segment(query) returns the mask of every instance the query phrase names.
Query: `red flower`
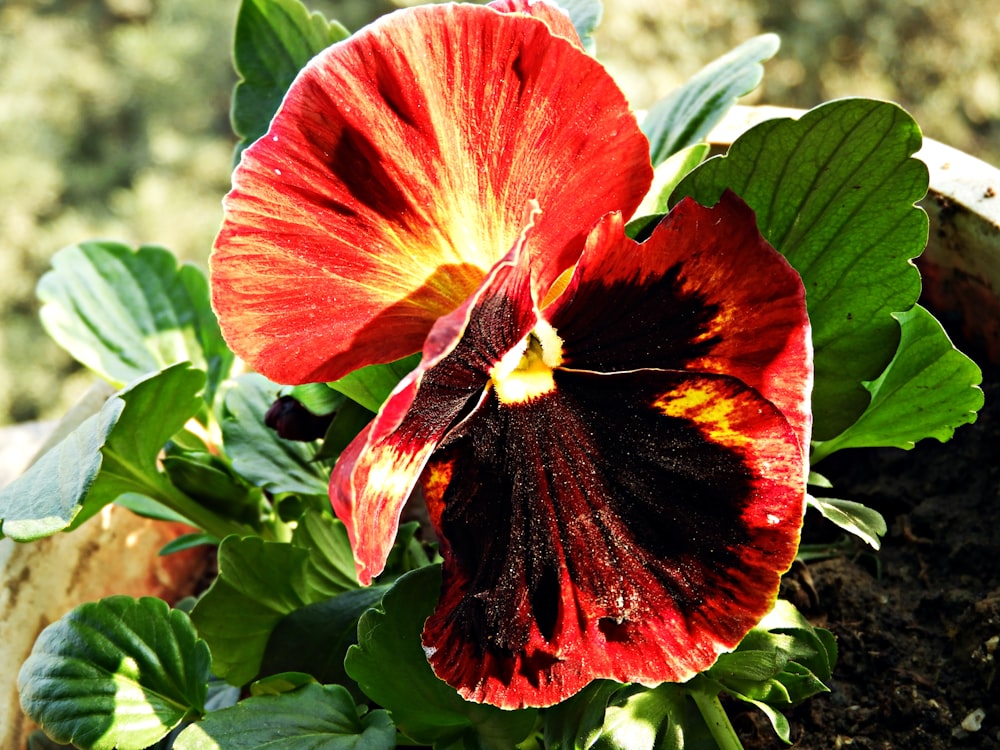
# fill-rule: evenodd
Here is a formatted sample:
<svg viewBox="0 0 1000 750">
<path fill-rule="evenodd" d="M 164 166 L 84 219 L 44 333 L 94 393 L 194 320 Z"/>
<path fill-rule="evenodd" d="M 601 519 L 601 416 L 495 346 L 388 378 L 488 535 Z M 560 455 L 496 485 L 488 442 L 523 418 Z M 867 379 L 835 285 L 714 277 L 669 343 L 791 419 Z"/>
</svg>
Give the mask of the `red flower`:
<svg viewBox="0 0 1000 750">
<path fill-rule="evenodd" d="M 535 230 L 539 282 L 548 284 L 573 263 L 589 230 L 607 210 L 635 211 L 651 181 L 648 146 L 622 94 L 600 65 L 563 36 L 576 35 L 566 15 L 543 3 L 509 0 L 501 5 L 513 14 L 475 5 L 428 6 L 392 13 L 314 58 L 292 86 L 266 135 L 245 151 L 225 204 L 225 220 L 212 257 L 213 302 L 228 342 L 253 368 L 282 384 L 333 381 L 364 365 L 392 361 L 419 350 L 433 322 L 462 303 L 517 240 L 528 200 L 536 200 L 545 212 Z"/>
<path fill-rule="evenodd" d="M 233 348 L 265 374 L 284 383 L 335 379 L 361 365 L 398 358 L 423 344 L 422 360 L 340 458 L 330 481 L 334 509 L 347 525 L 362 583 L 382 571 L 404 502 L 419 482 L 441 542 L 444 580 L 438 608 L 425 625 L 423 641 L 434 671 L 467 698 L 507 707 L 556 704 L 597 677 L 650 684 L 688 679 L 733 647 L 769 609 L 797 547 L 805 489 L 812 363 L 801 279 L 758 234 L 752 212 L 730 193 L 711 209 L 684 200 L 641 245 L 625 237 L 622 225 L 650 184 L 648 147 L 612 80 L 575 44 L 565 19 L 545 4 L 506 2 L 507 15 L 479 6 L 434 6 L 398 12 L 319 56 L 295 83 L 267 136 L 245 152 L 213 259 L 213 299 Z"/>
</svg>

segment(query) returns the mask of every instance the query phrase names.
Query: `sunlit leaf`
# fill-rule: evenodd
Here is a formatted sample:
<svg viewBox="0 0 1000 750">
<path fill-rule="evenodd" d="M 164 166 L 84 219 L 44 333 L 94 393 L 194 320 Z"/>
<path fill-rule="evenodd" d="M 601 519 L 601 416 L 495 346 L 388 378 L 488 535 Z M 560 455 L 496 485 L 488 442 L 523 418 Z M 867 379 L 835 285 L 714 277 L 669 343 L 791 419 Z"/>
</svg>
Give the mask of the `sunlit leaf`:
<svg viewBox="0 0 1000 750">
<path fill-rule="evenodd" d="M 346 689 L 338 685 L 309 684 L 294 692 L 250 697 L 232 707 L 211 713 L 202 721 L 188 727 L 180 735 L 175 745 L 176 750 L 244 750 L 248 748 L 266 748 L 274 750 L 389 750 L 396 746 L 395 729 L 387 713 L 381 709 L 366 713 L 356 705 Z"/>
<path fill-rule="evenodd" d="M 650 141 L 651 159 L 654 166 L 659 165 L 671 155 L 702 140 L 734 104 L 738 98 L 750 92 L 759 84 L 763 74 L 762 62 L 772 57 L 780 46 L 780 39 L 774 34 L 764 34 L 751 39 L 704 67 L 684 84 L 651 107 L 641 126 Z"/>
<path fill-rule="evenodd" d="M 910 260 L 921 253 L 927 238 L 927 215 L 914 204 L 927 192 L 927 167 L 912 156 L 921 146 L 921 133 L 909 115 L 892 103 L 858 99 L 833 101 L 812 110 L 797 120 L 781 119 L 764 122 L 741 136 L 724 157 L 710 159 L 687 176 L 671 197 L 672 203 L 689 194 L 707 206 L 715 203 L 726 188 L 732 189 L 754 209 L 761 233 L 803 275 L 815 350 L 814 439 L 829 440 L 844 430 L 862 414 L 871 399 L 863 384 L 878 377 L 896 352 L 900 330 L 891 313 L 911 308 L 920 292 L 919 274 Z"/>
<path fill-rule="evenodd" d="M 183 720 L 199 716 L 204 711 L 210 658 L 206 644 L 197 638 L 187 615 L 152 597 L 135 598 L 116 596 L 79 606 L 43 631 L 17 677 L 22 707 L 51 737 L 87 750 L 140 750 L 158 741 Z"/>
<path fill-rule="evenodd" d="M 234 357 L 222 339 L 216 319 L 210 307 L 207 279 L 199 269 L 189 264 L 179 266 L 176 257 L 165 248 L 145 244 L 137 250 L 115 242 L 87 242 L 65 248 L 54 256 L 51 270 L 40 279 L 36 292 L 42 304 L 40 315 L 47 332 L 77 360 L 118 387 L 179 362 L 188 361 L 208 374 L 205 397 L 210 402 L 220 381 L 229 375 Z"/>
<path fill-rule="evenodd" d="M 103 458 L 101 450 L 122 413 L 126 403 L 120 398 L 113 398 L 106 403 L 99 413 L 91 416 L 11 483 L 0 490 L 0 530 L 5 536 L 24 542 L 42 538 L 67 528 L 80 512 L 81 505 L 100 469 Z"/>
<path fill-rule="evenodd" d="M 77 526 L 122 495 L 143 495 L 159 501 L 207 532 L 222 536 L 240 527 L 214 514 L 177 489 L 158 468 L 158 457 L 163 446 L 200 407 L 199 393 L 205 382 L 205 374 L 182 363 L 138 380 L 111 398 L 97 415 L 88 419 L 67 438 L 17 480 L 0 492 L 0 515 L 4 520 L 2 529 L 5 535 L 25 541 Z"/>
<path fill-rule="evenodd" d="M 862 539 L 876 550 L 880 548 L 881 538 L 887 531 L 886 522 L 880 513 L 860 503 L 848 500 L 823 497 L 815 497 L 809 496 L 807 500 L 809 506 L 815 508 L 823 516 L 841 528 Z"/>
<path fill-rule="evenodd" d="M 698 143 L 679 150 L 673 154 L 655 168 L 653 182 L 650 189 L 636 213 L 638 218 L 657 214 L 657 220 L 669 209 L 669 198 L 673 191 L 683 178 L 707 157 L 712 148 L 706 143 Z M 634 239 L 636 234 L 630 234 Z"/>
<path fill-rule="evenodd" d="M 880 376 L 865 385 L 871 396 L 870 406 L 856 421 L 834 439 L 814 445 L 813 463 L 838 450 L 855 447 L 893 447 L 909 449 L 919 440 L 931 437 L 943 442 L 950 439 L 957 427 L 975 421 L 985 397 L 978 385 L 982 380 L 981 370 L 973 361 L 954 347 L 938 321 L 925 309 L 916 304 L 911 310 L 893 315 L 899 322 L 901 333 L 897 354 Z"/>
<path fill-rule="evenodd" d="M 348 36 L 347 30 L 336 21 L 328 21 L 318 12 L 311 12 L 298 0 L 243 0 L 237 19 L 233 53 L 235 68 L 241 79 L 234 89 L 231 114 L 234 132 L 242 138 L 238 149 L 244 148 L 265 132 L 285 93 L 299 71 L 315 55 L 331 44 Z"/>
</svg>

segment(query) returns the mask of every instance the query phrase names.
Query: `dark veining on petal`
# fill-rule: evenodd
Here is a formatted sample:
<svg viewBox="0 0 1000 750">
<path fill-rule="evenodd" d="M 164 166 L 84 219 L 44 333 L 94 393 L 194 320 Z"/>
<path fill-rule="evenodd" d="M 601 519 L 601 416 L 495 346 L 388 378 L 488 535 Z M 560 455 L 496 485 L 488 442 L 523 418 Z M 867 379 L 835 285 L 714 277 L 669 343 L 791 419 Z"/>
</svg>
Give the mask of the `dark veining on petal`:
<svg viewBox="0 0 1000 750">
<path fill-rule="evenodd" d="M 449 455 L 458 458 L 455 477 L 445 494 L 441 530 L 451 549 L 445 566 L 454 566 L 468 593 L 452 614 L 453 623 L 481 652 L 512 657 L 527 644 L 533 624 L 548 642 L 554 638 L 559 618 L 581 614 L 558 612 L 561 600 L 559 570 L 565 567 L 575 590 L 585 599 L 596 601 L 605 615 L 598 624 L 610 640 L 628 639 L 630 625 L 655 612 L 662 594 L 685 618 L 694 616 L 726 570 L 739 563 L 738 549 L 749 537 L 740 519 L 750 480 L 739 453 L 705 439 L 696 426 L 681 419 L 664 417 L 651 407 L 655 389 L 643 400 L 618 390 L 614 382 L 595 382 L 592 376 L 559 372 L 559 396 L 509 408 L 490 400 L 450 440 Z M 651 571 L 662 591 L 643 591 L 638 570 Z"/>
<path fill-rule="evenodd" d="M 638 279 L 609 284 L 598 281 L 585 285 L 567 306 L 559 309 L 550 322 L 564 337 L 565 366 L 607 372 L 641 368 L 684 369 L 686 363 L 704 356 L 719 340 L 708 335 L 719 307 L 699 294 L 683 289 L 680 264 L 676 264 L 656 279 Z"/>
</svg>

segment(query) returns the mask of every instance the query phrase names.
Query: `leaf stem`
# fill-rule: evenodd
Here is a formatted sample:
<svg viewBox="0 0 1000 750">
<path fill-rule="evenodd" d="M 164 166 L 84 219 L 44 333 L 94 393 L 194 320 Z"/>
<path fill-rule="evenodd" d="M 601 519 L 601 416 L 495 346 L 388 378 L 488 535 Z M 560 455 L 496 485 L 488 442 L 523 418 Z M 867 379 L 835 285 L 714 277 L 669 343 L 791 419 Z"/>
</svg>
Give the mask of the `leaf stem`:
<svg viewBox="0 0 1000 750">
<path fill-rule="evenodd" d="M 712 736 L 720 750 L 744 750 L 743 746 L 731 723 L 727 714 L 720 701 L 717 693 L 710 693 L 699 690 L 692 690 L 690 693 Z"/>
</svg>

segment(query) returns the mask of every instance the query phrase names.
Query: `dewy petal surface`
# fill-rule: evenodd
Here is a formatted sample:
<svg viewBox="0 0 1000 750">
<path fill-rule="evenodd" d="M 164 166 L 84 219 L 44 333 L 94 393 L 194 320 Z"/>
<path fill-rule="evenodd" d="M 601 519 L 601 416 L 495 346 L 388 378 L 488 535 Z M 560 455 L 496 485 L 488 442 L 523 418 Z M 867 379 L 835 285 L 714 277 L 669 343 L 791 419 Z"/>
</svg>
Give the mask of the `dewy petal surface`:
<svg viewBox="0 0 1000 750">
<path fill-rule="evenodd" d="M 458 307 L 480 285 L 487 271 L 514 246 L 526 203 L 535 199 L 543 211 L 535 230 L 538 280 L 544 287 L 575 261 L 584 237 L 600 216 L 613 209 L 631 214 L 651 181 L 647 144 L 621 92 L 601 66 L 547 24 L 541 9 L 523 11 L 524 0 L 503 3 L 512 13 L 471 5 L 437 5 L 397 11 L 317 56 L 297 78 L 266 135 L 245 151 L 225 204 L 225 219 L 212 256 L 213 303 L 230 346 L 253 367 L 279 383 L 334 380 L 363 365 L 393 360 L 419 349 L 434 321 Z"/>
</svg>

